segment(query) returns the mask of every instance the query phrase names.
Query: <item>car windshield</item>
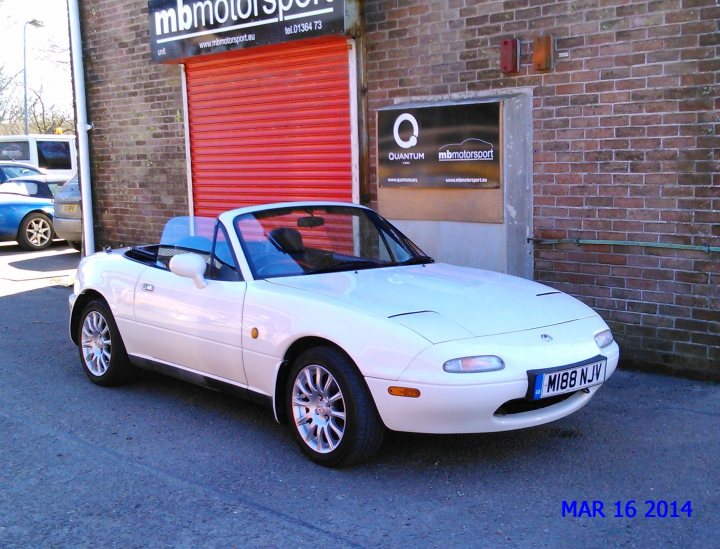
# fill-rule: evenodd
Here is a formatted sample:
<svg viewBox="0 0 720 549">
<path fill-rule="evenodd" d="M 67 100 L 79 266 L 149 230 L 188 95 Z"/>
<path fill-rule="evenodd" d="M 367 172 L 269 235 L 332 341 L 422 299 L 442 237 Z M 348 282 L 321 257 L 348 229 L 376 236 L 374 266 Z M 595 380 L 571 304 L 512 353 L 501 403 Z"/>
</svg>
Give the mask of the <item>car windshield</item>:
<svg viewBox="0 0 720 549">
<path fill-rule="evenodd" d="M 160 248 L 165 248 L 182 249 L 208 255 L 213 250 L 216 258 L 228 265 L 235 265 L 232 253 L 223 232 L 217 233 L 218 223 L 217 219 L 198 216 L 181 216 L 170 219 L 165 226 L 159 244 Z"/>
<path fill-rule="evenodd" d="M 235 220 L 235 229 L 255 278 L 307 275 L 343 271 L 432 262 L 420 249 L 389 223 L 371 210 L 356 206 L 316 206 L 284 207 L 239 215 Z"/>
<path fill-rule="evenodd" d="M 167 246 L 176 246 L 188 248 L 198 249 L 209 252 L 211 247 L 214 229 L 217 220 L 208 217 L 192 216 L 181 216 L 169 219 L 164 228 L 160 241 L 160 245 Z"/>
<path fill-rule="evenodd" d="M 5 181 L 13 178 L 20 177 L 28 175 L 40 175 L 43 173 L 41 171 L 33 168 L 23 166 L 15 165 L 4 165 L 0 167 L 0 180 Z"/>
</svg>

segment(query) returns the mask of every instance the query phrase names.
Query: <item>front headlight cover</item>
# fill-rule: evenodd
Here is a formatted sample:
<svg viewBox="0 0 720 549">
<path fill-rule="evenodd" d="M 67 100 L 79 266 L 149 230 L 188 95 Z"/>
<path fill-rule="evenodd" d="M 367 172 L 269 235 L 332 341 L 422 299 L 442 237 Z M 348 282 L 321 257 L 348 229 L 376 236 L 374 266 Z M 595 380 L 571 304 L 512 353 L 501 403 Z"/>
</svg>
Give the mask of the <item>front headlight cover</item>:
<svg viewBox="0 0 720 549">
<path fill-rule="evenodd" d="M 463 357 L 449 360 L 443 364 L 443 370 L 450 373 L 474 373 L 498 371 L 504 369 L 505 365 L 503 360 L 499 357 L 494 355 L 484 355 L 480 356 Z"/>
<path fill-rule="evenodd" d="M 601 348 L 606 347 L 613 343 L 614 339 L 612 334 L 610 330 L 606 329 L 596 334 L 594 337 L 596 344 Z"/>
</svg>

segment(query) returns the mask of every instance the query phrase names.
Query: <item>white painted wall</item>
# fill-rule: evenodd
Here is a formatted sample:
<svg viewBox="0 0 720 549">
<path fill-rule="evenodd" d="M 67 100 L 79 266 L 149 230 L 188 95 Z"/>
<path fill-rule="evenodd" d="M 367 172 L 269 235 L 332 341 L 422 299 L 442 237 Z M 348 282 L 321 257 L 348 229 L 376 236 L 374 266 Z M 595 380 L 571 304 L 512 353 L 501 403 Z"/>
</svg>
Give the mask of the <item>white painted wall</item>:
<svg viewBox="0 0 720 549">
<path fill-rule="evenodd" d="M 507 273 L 507 248 L 506 229 L 504 224 L 490 224 L 438 221 L 392 220 L 390 221 L 412 240 L 427 254 L 439 262 L 478 268 Z"/>
</svg>

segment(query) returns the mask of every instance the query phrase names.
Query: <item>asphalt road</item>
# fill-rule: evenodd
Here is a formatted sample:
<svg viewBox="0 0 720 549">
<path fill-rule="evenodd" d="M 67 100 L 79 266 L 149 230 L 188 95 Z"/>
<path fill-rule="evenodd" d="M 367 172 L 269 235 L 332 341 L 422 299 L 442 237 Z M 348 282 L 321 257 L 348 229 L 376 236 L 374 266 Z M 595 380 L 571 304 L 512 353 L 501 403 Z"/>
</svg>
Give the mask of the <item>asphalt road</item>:
<svg viewBox="0 0 720 549">
<path fill-rule="evenodd" d="M 625 371 L 617 372 L 589 405 L 569 418 L 531 430 L 474 436 L 427 436 L 392 433 L 372 462 L 351 469 L 329 470 L 312 464 L 298 451 L 288 429 L 274 423 L 267 409 L 149 373 L 131 385 L 109 390 L 92 385 L 84 376 L 76 351 L 67 335 L 67 300 L 78 255 L 59 244 L 47 252 L 28 254 L 11 245 L 0 245 L 0 511 L 0 547 L 284 547 L 299 546 L 366 547 L 716 547 L 720 531 L 720 385 Z"/>
</svg>

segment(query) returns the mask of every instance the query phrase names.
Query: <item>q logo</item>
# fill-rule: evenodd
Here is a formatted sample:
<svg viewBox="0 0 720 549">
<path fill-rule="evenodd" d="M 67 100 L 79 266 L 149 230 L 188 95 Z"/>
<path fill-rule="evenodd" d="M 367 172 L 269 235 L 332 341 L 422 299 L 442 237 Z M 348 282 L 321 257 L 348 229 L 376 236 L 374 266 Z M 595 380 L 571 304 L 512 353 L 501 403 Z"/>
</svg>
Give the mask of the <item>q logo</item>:
<svg viewBox="0 0 720 549">
<path fill-rule="evenodd" d="M 417 121 L 410 113 L 402 113 L 395 121 L 393 129 L 393 134 L 395 141 L 400 148 L 407 149 L 413 147 L 417 144 L 419 132 L 419 126 Z M 405 140 L 401 138 L 399 131 L 400 127 L 403 122 L 409 122 L 412 127 L 412 134 L 409 139 Z"/>
</svg>

